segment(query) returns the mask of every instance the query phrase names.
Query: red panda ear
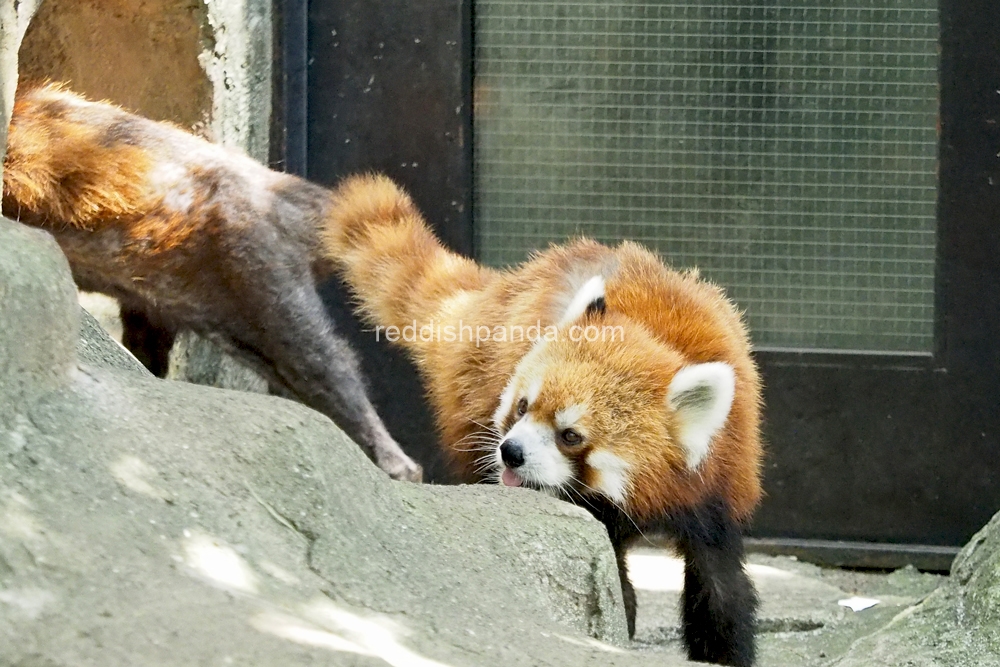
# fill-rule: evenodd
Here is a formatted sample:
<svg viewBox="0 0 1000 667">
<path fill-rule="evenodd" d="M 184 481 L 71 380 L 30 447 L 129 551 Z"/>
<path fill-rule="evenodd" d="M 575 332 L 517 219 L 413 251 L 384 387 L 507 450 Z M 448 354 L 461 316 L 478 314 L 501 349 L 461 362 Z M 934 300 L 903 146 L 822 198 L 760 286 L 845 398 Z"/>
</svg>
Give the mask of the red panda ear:
<svg viewBox="0 0 1000 667">
<path fill-rule="evenodd" d="M 586 281 L 576 292 L 558 322 L 558 326 L 562 327 L 573 323 L 589 311 L 594 310 L 604 312 L 605 286 L 602 275 L 595 275 Z"/>
<path fill-rule="evenodd" d="M 676 373 L 669 387 L 667 401 L 677 421 L 680 444 L 684 449 L 688 467 L 693 470 L 707 457 L 712 439 L 725 424 L 731 408 L 735 391 L 735 375 L 732 367 L 725 363 L 714 362 L 691 365 L 683 368 Z"/>
</svg>

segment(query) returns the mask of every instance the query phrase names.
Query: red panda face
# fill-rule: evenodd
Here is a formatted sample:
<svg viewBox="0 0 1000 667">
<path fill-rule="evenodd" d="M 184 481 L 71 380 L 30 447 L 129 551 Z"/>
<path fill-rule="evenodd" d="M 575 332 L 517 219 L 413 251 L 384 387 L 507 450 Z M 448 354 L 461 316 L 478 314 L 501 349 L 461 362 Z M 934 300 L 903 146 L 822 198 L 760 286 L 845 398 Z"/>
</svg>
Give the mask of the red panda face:
<svg viewBox="0 0 1000 667">
<path fill-rule="evenodd" d="M 696 469 L 707 456 L 713 436 L 724 426 L 732 402 L 735 380 L 732 368 L 724 363 L 686 364 L 680 354 L 652 338 L 644 328 L 613 312 L 584 312 L 578 323 L 618 327 L 620 336 L 573 340 L 563 322 L 558 340 L 539 340 L 517 366 L 492 417 L 498 444 L 493 452 L 493 468 L 503 485 L 536 488 L 573 501 L 600 495 L 627 511 L 634 505 L 633 489 L 653 479 L 660 488 L 686 471 Z"/>
<path fill-rule="evenodd" d="M 555 341 L 540 341 L 522 360 L 502 396 L 494 417 L 494 426 L 499 436 L 494 461 L 502 483 L 509 486 L 526 486 L 569 497 L 579 494 L 600 493 L 622 502 L 627 494 L 627 462 L 614 445 L 623 443 L 630 424 L 655 401 L 632 382 L 625 381 L 634 399 L 623 406 L 616 392 L 606 391 L 612 372 L 584 350 Z"/>
</svg>

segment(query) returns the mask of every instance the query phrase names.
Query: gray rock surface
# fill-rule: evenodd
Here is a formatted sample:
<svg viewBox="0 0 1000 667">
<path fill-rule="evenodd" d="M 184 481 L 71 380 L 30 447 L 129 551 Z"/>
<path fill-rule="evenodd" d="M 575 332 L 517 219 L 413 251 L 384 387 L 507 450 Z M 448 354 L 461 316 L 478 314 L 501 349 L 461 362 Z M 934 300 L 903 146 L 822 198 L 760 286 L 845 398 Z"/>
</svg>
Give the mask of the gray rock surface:
<svg viewBox="0 0 1000 667">
<path fill-rule="evenodd" d="M 631 560 L 640 603 L 637 642 L 627 643 L 614 559 L 604 529 L 582 510 L 527 490 L 486 487 L 434 487 L 392 482 L 324 416 L 283 399 L 155 380 L 77 304 L 67 265 L 48 235 L 2 220 L 0 227 L 0 467 L 0 665 L 346 664 L 351 665 L 684 665 L 676 612 L 682 567 L 659 550 L 638 550 Z M 753 556 L 750 567 L 763 599 L 759 637 L 761 665 L 999 665 L 1000 517 L 962 551 L 949 582 L 908 569 L 886 576 L 818 569 L 789 559 Z M 879 598 L 879 605 L 855 614 L 837 603 L 855 593 Z"/>
<path fill-rule="evenodd" d="M 939 586 L 947 577 L 919 572 L 909 566 L 889 574 L 874 572 L 821 568 L 792 558 L 750 554 L 747 568 L 758 590 L 762 602 L 757 632 L 758 664 L 762 666 L 827 667 L 846 654 L 856 641 L 884 627 L 899 613 L 916 605 Z M 629 554 L 629 565 L 638 598 L 637 634 L 633 649 L 683 657 L 679 628 L 678 597 L 683 584 L 683 562 L 661 549 L 637 548 Z M 877 599 L 875 606 L 854 612 L 839 603 L 855 596 Z"/>
<path fill-rule="evenodd" d="M 232 356 L 226 353 L 215 343 L 191 331 L 185 330 L 178 333 L 169 356 L 169 367 L 166 375 L 169 379 L 213 387 L 265 394 L 269 392 L 268 382 L 262 376 Z"/>
<path fill-rule="evenodd" d="M 773 570 L 760 579 L 759 587 L 764 604 L 758 640 L 761 665 L 786 665 L 798 667 L 827 667 L 846 654 L 857 640 L 867 636 L 883 627 L 897 615 L 919 603 L 948 578 L 942 576 L 918 572 L 912 567 L 903 568 L 890 574 L 822 568 L 788 558 L 752 555 L 751 566 L 763 566 Z M 840 601 L 854 597 L 876 599 L 878 604 L 856 612 L 841 605 Z"/>
<path fill-rule="evenodd" d="M 69 370 L 75 361 L 75 350 L 79 316 L 75 288 L 72 282 L 47 280 L 49 276 L 69 274 L 68 263 L 53 239 L 47 234 L 0 218 L 0 341 L 0 424 L 4 424 L 4 417 L 22 411 L 41 395 L 64 384 Z"/>
<path fill-rule="evenodd" d="M 1000 666 L 1000 513 L 975 536 L 956 558 L 949 581 L 931 594 L 921 604 L 903 611 L 877 632 L 858 640 L 841 660 L 835 663 L 839 667 L 858 667 L 872 665 L 928 667 Z"/>
<path fill-rule="evenodd" d="M 83 364 L 103 368 L 113 369 L 136 374 L 143 377 L 152 377 L 151 373 L 125 348 L 117 341 L 111 337 L 94 316 L 84 308 L 80 308 L 80 330 L 76 350 L 78 360 Z"/>
<path fill-rule="evenodd" d="M 187 665 L 191 664 L 602 665 L 684 664 L 676 613 L 681 567 L 658 550 L 638 550 L 631 560 L 640 603 L 637 642 L 627 643 L 614 558 L 602 527 L 582 510 L 530 491 L 489 487 L 434 487 L 392 482 L 324 416 L 283 399 L 155 380 L 77 304 L 67 264 L 48 235 L 0 220 L 0 555 L 0 665 Z M 759 637 L 761 665 L 1000 665 L 1000 516 L 963 549 L 947 582 L 909 569 L 887 576 L 819 569 L 790 559 L 753 556 L 750 567 L 763 599 Z M 854 593 L 879 598 L 879 605 L 855 614 L 837 604 Z"/>
</svg>

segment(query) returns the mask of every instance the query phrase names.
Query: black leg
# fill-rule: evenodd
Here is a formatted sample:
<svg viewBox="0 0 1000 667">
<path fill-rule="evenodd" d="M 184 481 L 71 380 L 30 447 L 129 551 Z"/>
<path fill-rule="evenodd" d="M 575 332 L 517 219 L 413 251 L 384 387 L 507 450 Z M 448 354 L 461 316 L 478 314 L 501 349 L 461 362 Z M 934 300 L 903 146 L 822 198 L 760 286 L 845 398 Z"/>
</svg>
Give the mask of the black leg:
<svg viewBox="0 0 1000 667">
<path fill-rule="evenodd" d="M 623 596 L 629 639 L 634 638 L 636 621 L 636 595 L 635 590 L 629 579 L 627 568 L 626 553 L 627 550 L 623 544 L 614 544 L 615 552 Z"/>
<path fill-rule="evenodd" d="M 154 325 L 144 313 L 138 310 L 129 309 L 123 305 L 120 313 L 123 329 L 123 345 L 154 375 L 161 378 L 165 377 L 169 366 L 169 354 L 174 342 L 175 335 L 173 331 Z"/>
<path fill-rule="evenodd" d="M 386 429 L 367 396 L 367 391 L 354 353 L 345 339 L 336 333 L 318 294 L 311 288 L 289 289 L 258 314 L 258 326 L 253 330 L 261 333 L 258 353 L 270 363 L 270 373 L 265 375 L 272 385 L 283 387 L 305 404 L 327 415 L 355 441 L 377 465 L 395 479 L 421 481 L 422 468 L 406 455 Z"/>
<path fill-rule="evenodd" d="M 684 637 L 691 660 L 746 667 L 754 664 L 755 654 L 754 632 L 758 599 L 755 589 L 744 568 L 744 550 L 739 526 L 729 516 L 725 508 L 719 505 L 712 505 L 697 511 L 690 521 L 685 521 L 677 542 L 686 560 L 682 618 Z"/>
</svg>

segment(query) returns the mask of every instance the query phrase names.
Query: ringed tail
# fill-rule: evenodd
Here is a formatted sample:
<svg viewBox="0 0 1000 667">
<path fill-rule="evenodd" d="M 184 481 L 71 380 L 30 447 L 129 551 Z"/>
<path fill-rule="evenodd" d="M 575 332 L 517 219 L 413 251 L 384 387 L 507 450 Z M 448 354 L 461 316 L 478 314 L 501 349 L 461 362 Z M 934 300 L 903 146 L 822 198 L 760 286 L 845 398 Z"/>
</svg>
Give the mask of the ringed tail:
<svg viewBox="0 0 1000 667">
<path fill-rule="evenodd" d="M 20 91 L 14 105 L 9 128 L 3 178 L 3 212 L 10 217 L 32 219 L 38 224 L 60 224 L 91 230 L 103 220 L 135 216 L 145 204 L 144 186 L 151 159 L 140 147 L 101 140 L 105 128 L 76 119 L 68 112 L 79 98 L 54 85 Z"/>
<path fill-rule="evenodd" d="M 348 177 L 332 192 L 331 205 L 321 232 L 321 242 L 326 255 L 338 268 L 358 300 L 361 312 L 371 325 L 402 328 L 416 322 L 418 327 L 439 312 L 445 300 L 463 289 L 476 290 L 483 284 L 483 270 L 472 261 L 445 248 L 432 232 L 409 196 L 388 177 L 373 174 Z"/>
</svg>

